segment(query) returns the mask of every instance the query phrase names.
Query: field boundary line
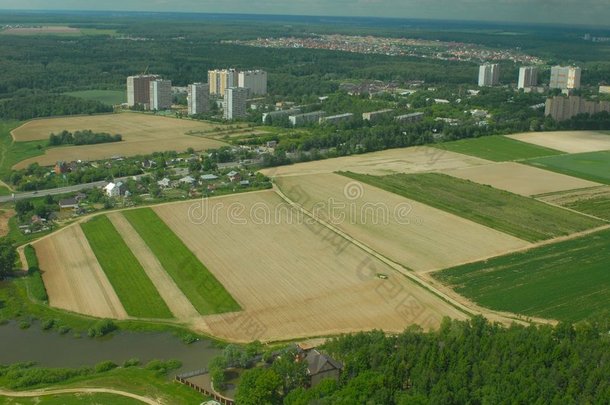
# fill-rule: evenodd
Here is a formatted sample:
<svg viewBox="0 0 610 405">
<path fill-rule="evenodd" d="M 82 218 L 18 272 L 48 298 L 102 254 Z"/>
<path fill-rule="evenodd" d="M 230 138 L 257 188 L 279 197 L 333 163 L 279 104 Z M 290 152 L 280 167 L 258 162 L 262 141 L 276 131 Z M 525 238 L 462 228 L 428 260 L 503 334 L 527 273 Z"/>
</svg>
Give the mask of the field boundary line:
<svg viewBox="0 0 610 405">
<path fill-rule="evenodd" d="M 82 388 L 49 389 L 47 390 L 17 391 L 0 390 L 0 396 L 25 398 L 32 397 L 67 394 L 90 393 L 106 393 L 131 398 L 150 405 L 160 405 L 162 403 L 152 398 L 143 396 L 125 391 L 107 388 Z"/>
</svg>

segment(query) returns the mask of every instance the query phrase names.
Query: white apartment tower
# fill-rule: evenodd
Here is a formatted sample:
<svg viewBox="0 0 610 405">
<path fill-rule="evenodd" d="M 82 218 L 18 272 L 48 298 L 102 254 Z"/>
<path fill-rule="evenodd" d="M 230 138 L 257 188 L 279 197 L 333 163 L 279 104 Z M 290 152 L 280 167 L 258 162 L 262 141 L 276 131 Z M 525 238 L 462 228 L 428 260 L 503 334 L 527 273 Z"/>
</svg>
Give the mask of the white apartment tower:
<svg viewBox="0 0 610 405">
<path fill-rule="evenodd" d="M 580 88 L 581 68 L 577 67 L 569 67 L 555 66 L 551 68 L 551 72 L 550 83 L 549 87 L 553 89 L 561 89 L 563 90 L 576 89 Z"/>
<path fill-rule="evenodd" d="M 536 67 L 521 67 L 519 71 L 518 89 L 523 89 L 531 87 L 537 86 L 537 80 L 538 72 Z"/>
<path fill-rule="evenodd" d="M 194 115 L 201 114 L 209 110 L 209 87 L 207 83 L 196 83 L 188 85 L 187 90 L 188 111 L 188 115 Z"/>
<path fill-rule="evenodd" d="M 132 107 L 138 105 L 138 104 L 147 106 L 150 101 L 150 82 L 161 77 L 157 75 L 138 75 L 136 76 L 129 76 L 127 79 L 127 101 L 129 106 Z"/>
<path fill-rule="evenodd" d="M 478 85 L 481 87 L 498 85 L 499 81 L 500 69 L 498 64 L 486 64 L 480 66 L 479 70 L 479 74 Z"/>
<path fill-rule="evenodd" d="M 250 95 L 263 95 L 267 94 L 267 72 L 262 70 L 253 70 L 249 71 L 242 71 L 238 73 L 238 87 L 242 88 L 246 88 L 250 90 Z"/>
<path fill-rule="evenodd" d="M 248 93 L 248 90 L 244 88 L 234 87 L 230 87 L 225 90 L 224 97 L 224 112 L 223 117 L 228 120 L 245 117 L 247 114 L 246 109 Z"/>
<path fill-rule="evenodd" d="M 234 69 L 217 69 L 208 71 L 209 95 L 224 95 L 227 88 L 234 87 L 238 87 L 238 71 Z"/>
<path fill-rule="evenodd" d="M 170 108 L 172 104 L 172 82 L 168 80 L 157 79 L 150 82 L 150 90 L 149 88 L 150 95 L 149 110 L 164 110 Z"/>
</svg>

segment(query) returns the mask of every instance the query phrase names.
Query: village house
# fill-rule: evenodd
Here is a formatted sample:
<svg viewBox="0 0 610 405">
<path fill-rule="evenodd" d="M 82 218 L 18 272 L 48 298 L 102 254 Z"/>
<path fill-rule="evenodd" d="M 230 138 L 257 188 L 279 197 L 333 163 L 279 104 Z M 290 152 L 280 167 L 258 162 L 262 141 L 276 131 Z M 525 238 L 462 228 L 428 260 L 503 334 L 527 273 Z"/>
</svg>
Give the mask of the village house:
<svg viewBox="0 0 610 405">
<path fill-rule="evenodd" d="M 157 185 L 162 188 L 166 188 L 170 187 L 171 182 L 169 178 L 166 177 L 161 180 L 157 181 Z"/>
<path fill-rule="evenodd" d="M 241 177 L 239 173 L 235 171 L 232 171 L 228 173 L 227 176 L 230 182 L 235 182 L 240 180 L 241 178 Z"/>
<path fill-rule="evenodd" d="M 72 197 L 74 198 L 69 198 L 60 200 L 58 203 L 61 211 L 74 210 L 78 209 L 78 204 L 79 202 L 76 197 Z"/>
<path fill-rule="evenodd" d="M 343 364 L 324 354 L 320 352 L 316 349 L 300 343 L 297 347 L 297 361 L 305 361 L 307 364 L 307 375 L 309 379 L 308 386 L 313 387 L 320 383 L 324 379 L 335 379 L 337 382 L 343 369 Z"/>
<path fill-rule="evenodd" d="M 125 194 L 125 187 L 123 183 L 119 182 L 115 183 L 111 182 L 104 187 L 104 191 L 108 197 L 118 197 Z"/>
</svg>

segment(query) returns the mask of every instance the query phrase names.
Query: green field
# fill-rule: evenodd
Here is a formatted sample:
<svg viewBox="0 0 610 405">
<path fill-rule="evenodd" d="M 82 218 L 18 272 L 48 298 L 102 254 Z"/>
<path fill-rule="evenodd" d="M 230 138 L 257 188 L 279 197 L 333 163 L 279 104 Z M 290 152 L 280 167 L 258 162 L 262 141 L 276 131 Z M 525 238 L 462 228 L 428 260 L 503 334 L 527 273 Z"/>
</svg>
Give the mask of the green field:
<svg viewBox="0 0 610 405">
<path fill-rule="evenodd" d="M 153 318 L 171 318 L 172 314 L 137 259 L 125 243 L 110 221 L 106 216 L 98 216 L 81 225 L 95 255 L 127 312 L 131 316 Z"/>
<path fill-rule="evenodd" d="M 606 220 L 610 221 L 610 197 L 596 197 L 598 198 L 585 199 L 565 204 L 564 206 L 574 210 L 598 217 Z"/>
<path fill-rule="evenodd" d="M 183 293 L 188 298 L 199 313 L 203 315 L 236 311 L 241 309 L 239 305 L 214 276 L 184 244 L 174 233 L 157 215 L 152 209 L 148 208 L 124 211 L 123 214 L 146 243 Z"/>
<path fill-rule="evenodd" d="M 4 121 L 0 120 L 0 177 L 4 177 L 10 174 L 12 166 L 17 163 L 28 158 L 38 156 L 43 154 L 48 142 L 47 140 L 24 142 L 14 142 L 10 133 L 14 129 L 22 124 L 17 121 Z"/>
<path fill-rule="evenodd" d="M 64 93 L 65 95 L 80 98 L 87 100 L 99 101 L 104 104 L 111 105 L 121 104 L 126 102 L 126 95 L 125 91 L 119 90 L 120 91 L 110 90 L 85 90 L 81 91 L 77 91 Z"/>
<path fill-rule="evenodd" d="M 528 160 L 525 163 L 538 167 L 580 178 L 605 184 L 610 184 L 610 151 L 603 151 L 599 152 L 593 152 L 546 157 Z"/>
<path fill-rule="evenodd" d="M 454 152 L 470 155 L 481 158 L 494 161 L 510 161 L 535 158 L 537 157 L 562 154 L 562 152 L 523 142 L 499 135 L 467 139 L 433 145 L 437 148 Z"/>
<path fill-rule="evenodd" d="M 521 253 L 512 254 L 484 261 L 444 270 L 434 274 L 435 278 L 453 287 L 455 291 L 489 308 L 532 316 L 569 321 L 578 321 L 610 308 L 610 229 L 576 239 L 544 246 Z"/>
<path fill-rule="evenodd" d="M 454 214 L 525 240 L 533 242 L 570 234 L 603 225 L 603 222 L 528 198 L 468 181 L 437 173 L 415 174 L 398 174 L 383 176 L 375 176 L 350 173 L 341 173 L 351 178 Z"/>
<path fill-rule="evenodd" d="M 122 396 L 102 393 L 88 394 L 84 393 L 82 394 L 49 395 L 27 398 L 4 397 L 0 395 L 0 405 L 67 405 L 78 404 L 85 405 L 102 404 L 125 405 L 140 405 L 143 403 L 138 400 Z"/>
</svg>

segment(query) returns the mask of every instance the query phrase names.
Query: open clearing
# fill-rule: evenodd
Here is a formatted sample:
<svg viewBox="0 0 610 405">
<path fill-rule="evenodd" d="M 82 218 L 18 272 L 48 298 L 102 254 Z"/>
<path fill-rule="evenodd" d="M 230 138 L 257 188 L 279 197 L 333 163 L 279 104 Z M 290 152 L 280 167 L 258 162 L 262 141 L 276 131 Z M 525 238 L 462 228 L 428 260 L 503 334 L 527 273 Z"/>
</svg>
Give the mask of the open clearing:
<svg viewBox="0 0 610 405">
<path fill-rule="evenodd" d="M 558 193 L 536 197 L 540 200 L 550 203 L 559 205 L 600 218 L 610 221 L 610 186 L 603 186 L 589 189 L 571 191 L 563 193 Z"/>
<path fill-rule="evenodd" d="M 266 176 L 273 177 L 328 173 L 339 171 L 349 171 L 357 173 L 381 175 L 396 173 L 409 173 L 452 169 L 487 164 L 491 162 L 479 158 L 430 147 L 408 147 L 410 148 L 392 149 L 371 153 L 296 164 L 288 166 L 267 169 L 260 171 Z"/>
<path fill-rule="evenodd" d="M 0 30 L 0 34 L 13 35 L 47 35 L 51 34 L 62 35 L 80 35 L 81 33 L 80 29 L 66 26 L 39 26 L 35 27 L 34 26 L 30 27 L 21 27 L 9 28 L 4 30 Z"/>
<path fill-rule="evenodd" d="M 473 156 L 494 161 L 510 161 L 545 156 L 561 154 L 562 152 L 513 139 L 499 135 L 493 136 L 485 136 L 477 138 L 466 139 L 438 144 L 433 146 L 442 150 L 446 150 Z"/>
<path fill-rule="evenodd" d="M 610 151 L 595 152 L 537 158 L 526 161 L 528 164 L 568 175 L 606 184 L 610 184 Z"/>
<path fill-rule="evenodd" d="M 433 274 L 439 280 L 452 286 L 459 293 L 487 307 L 527 315 L 574 322 L 608 309 L 610 304 L 610 229 L 579 238 L 540 247 L 527 251 L 449 269 Z"/>
<path fill-rule="evenodd" d="M 47 149 L 44 155 L 24 160 L 13 166 L 18 169 L 26 167 L 30 164 L 36 162 L 42 165 L 53 165 L 59 160 L 71 161 L 76 160 L 97 160 L 119 155 L 124 156 L 131 156 L 139 154 L 148 154 L 158 151 L 184 151 L 190 147 L 196 150 L 203 150 L 225 146 L 225 143 L 211 139 L 185 135 L 189 131 L 208 131 L 220 126 L 216 124 L 136 113 L 115 114 L 41 119 L 28 122 L 11 132 L 15 141 L 20 142 L 39 140 L 48 140 L 49 135 L 64 130 L 72 131 L 88 129 L 99 132 L 104 132 L 123 135 L 123 141 L 112 143 L 92 145 L 57 147 Z"/>
<path fill-rule="evenodd" d="M 443 172 L 452 176 L 482 184 L 489 185 L 495 188 L 526 196 L 569 190 L 594 187 L 598 186 L 601 184 L 553 172 L 513 162 L 507 162 L 496 164 L 444 171 Z"/>
<path fill-rule="evenodd" d="M 462 313 L 331 231 L 311 220 L 307 222 L 299 211 L 291 207 L 271 190 L 212 199 L 201 202 L 186 202 L 154 207 L 155 211 L 206 266 L 240 304 L 243 312 L 206 316 L 193 326 L 219 337 L 238 341 L 273 340 L 325 335 L 381 328 L 387 331 L 401 331 L 408 325 L 416 323 L 426 328 L 437 327 L 443 315 L 464 319 Z M 377 277 L 378 272 L 387 275 L 389 279 L 384 280 Z"/>
<path fill-rule="evenodd" d="M 546 204 L 536 200 L 438 173 L 414 174 L 399 174 L 380 177 L 345 173 L 350 177 L 407 198 L 411 198 L 420 202 L 531 242 L 563 236 L 604 225 L 601 221 Z M 466 239 L 458 239 L 460 244 L 471 245 Z M 471 247 L 476 251 L 477 246 L 475 242 Z M 380 198 L 376 201 L 386 201 Z"/>
<path fill-rule="evenodd" d="M 81 227 L 98 261 L 112 285 L 128 314 L 134 317 L 163 318 L 169 318 L 173 316 L 139 262 L 106 216 L 97 216 L 82 224 Z"/>
<path fill-rule="evenodd" d="M 577 153 L 597 151 L 610 150 L 610 136 L 601 132 L 587 131 L 558 131 L 554 132 L 535 132 L 507 135 L 510 138 L 540 146 L 569 153 Z"/>
<path fill-rule="evenodd" d="M 289 198 L 322 219 L 333 224 L 346 233 L 370 247 L 377 252 L 415 271 L 430 271 L 509 252 L 527 246 L 527 242 L 452 214 L 364 183 L 356 182 L 346 177 L 335 174 L 323 174 L 314 176 L 284 177 L 276 179 L 276 183 Z"/>
<path fill-rule="evenodd" d="M 147 245 L 176 285 L 189 300 L 199 313 L 203 315 L 210 314 L 236 311 L 240 310 L 240 306 L 226 290 L 201 262 L 158 216 L 149 208 L 124 211 L 123 215 Z M 188 221 L 188 216 L 184 216 L 184 220 Z"/>
<path fill-rule="evenodd" d="M 121 319 L 127 318 L 127 313 L 98 262 L 80 226 L 68 226 L 59 232 L 39 240 L 33 243 L 39 262 L 51 306 L 83 314 L 99 317 Z"/>
</svg>

